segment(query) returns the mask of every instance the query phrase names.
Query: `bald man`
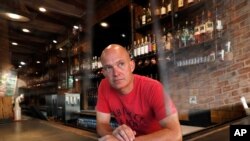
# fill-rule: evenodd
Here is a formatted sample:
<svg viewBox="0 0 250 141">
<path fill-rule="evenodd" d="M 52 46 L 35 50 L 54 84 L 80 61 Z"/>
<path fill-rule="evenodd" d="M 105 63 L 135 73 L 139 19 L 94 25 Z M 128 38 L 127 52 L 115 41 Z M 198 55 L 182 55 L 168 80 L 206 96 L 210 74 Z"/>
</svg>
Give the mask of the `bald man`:
<svg viewBox="0 0 250 141">
<path fill-rule="evenodd" d="M 135 64 L 131 59 L 126 49 L 120 45 L 116 44 L 111 44 L 103 50 L 101 57 L 101 61 L 103 68 L 103 73 L 105 77 L 101 82 L 98 89 L 98 96 L 96 108 L 97 114 L 96 118 L 97 120 L 97 133 L 101 136 L 100 141 L 134 141 L 132 140 L 141 141 L 150 141 L 154 140 L 161 141 L 181 141 L 182 137 L 180 125 L 176 108 L 169 96 L 164 90 L 164 88 L 160 82 L 147 77 L 134 74 Z M 110 125 L 111 115 L 114 116 L 119 125 L 116 129 L 112 129 Z"/>
</svg>

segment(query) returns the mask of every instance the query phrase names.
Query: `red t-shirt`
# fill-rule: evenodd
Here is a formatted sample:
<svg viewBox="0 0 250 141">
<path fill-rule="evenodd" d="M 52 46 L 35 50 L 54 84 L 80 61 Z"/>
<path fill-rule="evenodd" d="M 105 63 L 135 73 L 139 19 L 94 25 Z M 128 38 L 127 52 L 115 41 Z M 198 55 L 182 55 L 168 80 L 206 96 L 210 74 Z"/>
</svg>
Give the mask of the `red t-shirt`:
<svg viewBox="0 0 250 141">
<path fill-rule="evenodd" d="M 97 101 L 96 110 L 100 112 L 109 113 L 113 114 L 119 125 L 125 124 L 132 128 L 132 129 L 136 131 L 137 135 L 141 135 L 151 133 L 160 130 L 161 128 L 159 121 L 168 116 L 176 112 L 175 106 L 167 93 L 165 92 L 163 87 L 161 83 L 155 80 L 144 76 L 134 75 L 134 88 L 129 94 L 125 95 L 120 94 L 114 89 L 110 85 L 107 79 L 103 79 L 100 84 L 98 91 L 98 97 Z"/>
</svg>

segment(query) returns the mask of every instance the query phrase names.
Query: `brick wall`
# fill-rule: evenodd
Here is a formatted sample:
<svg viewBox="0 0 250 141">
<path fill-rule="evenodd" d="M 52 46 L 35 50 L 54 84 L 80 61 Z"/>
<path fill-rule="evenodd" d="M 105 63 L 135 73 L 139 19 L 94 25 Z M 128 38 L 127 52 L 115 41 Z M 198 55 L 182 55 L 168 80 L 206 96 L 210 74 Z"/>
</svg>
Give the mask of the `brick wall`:
<svg viewBox="0 0 250 141">
<path fill-rule="evenodd" d="M 170 73 L 168 82 L 170 94 L 175 102 L 180 114 L 180 120 L 189 120 L 190 116 L 190 111 L 197 109 L 197 110 L 208 109 L 211 111 L 211 122 L 219 122 L 226 121 L 236 116 L 240 116 L 245 114 L 240 101 L 240 96 L 245 96 L 248 102 L 250 99 L 250 1 L 246 0 L 225 0 L 221 3 L 224 8 L 224 12 L 222 13 L 224 29 L 227 30 L 223 36 L 231 42 L 233 50 L 234 57 L 232 61 L 218 61 L 207 64 L 203 64 L 182 68 L 178 68 Z M 196 96 L 197 100 L 197 104 L 190 104 L 189 101 L 190 96 Z"/>
</svg>

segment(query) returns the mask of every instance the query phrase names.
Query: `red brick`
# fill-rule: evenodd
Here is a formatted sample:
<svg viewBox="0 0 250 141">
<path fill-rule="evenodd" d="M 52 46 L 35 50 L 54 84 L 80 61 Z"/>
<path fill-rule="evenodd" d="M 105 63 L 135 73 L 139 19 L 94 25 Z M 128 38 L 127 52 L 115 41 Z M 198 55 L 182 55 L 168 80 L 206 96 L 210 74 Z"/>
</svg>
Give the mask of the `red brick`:
<svg viewBox="0 0 250 141">
<path fill-rule="evenodd" d="M 223 92 L 225 92 L 237 89 L 238 87 L 239 89 L 239 84 L 234 84 L 229 86 L 223 87 Z"/>
<path fill-rule="evenodd" d="M 250 72 L 250 67 L 247 67 L 239 69 L 239 72 L 238 70 L 239 74 L 245 74 Z"/>
<path fill-rule="evenodd" d="M 219 70 L 211 74 L 212 79 L 213 77 L 217 77 L 223 75 L 225 72 L 225 70 Z"/>
<path fill-rule="evenodd" d="M 241 68 L 245 65 L 244 64 L 243 62 L 239 62 L 227 68 L 227 72 L 229 72 L 237 70 L 240 68 Z"/>
<path fill-rule="evenodd" d="M 236 5 L 234 9 L 235 11 L 236 13 L 236 11 L 241 9 L 248 5 L 247 0 L 242 1 L 242 2 L 238 0 L 237 1 L 237 2 L 241 2 L 240 3 Z"/>
</svg>

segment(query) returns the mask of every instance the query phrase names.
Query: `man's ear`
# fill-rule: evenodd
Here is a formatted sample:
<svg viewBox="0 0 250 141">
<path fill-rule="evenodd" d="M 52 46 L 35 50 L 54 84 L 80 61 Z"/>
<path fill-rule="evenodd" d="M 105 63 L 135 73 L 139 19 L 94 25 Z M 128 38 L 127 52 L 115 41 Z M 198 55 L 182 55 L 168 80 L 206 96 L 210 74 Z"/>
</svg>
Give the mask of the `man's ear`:
<svg viewBox="0 0 250 141">
<path fill-rule="evenodd" d="M 130 62 L 131 72 L 133 72 L 135 68 L 135 64 L 134 60 L 131 60 Z"/>
</svg>

